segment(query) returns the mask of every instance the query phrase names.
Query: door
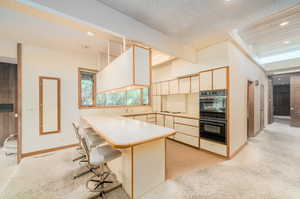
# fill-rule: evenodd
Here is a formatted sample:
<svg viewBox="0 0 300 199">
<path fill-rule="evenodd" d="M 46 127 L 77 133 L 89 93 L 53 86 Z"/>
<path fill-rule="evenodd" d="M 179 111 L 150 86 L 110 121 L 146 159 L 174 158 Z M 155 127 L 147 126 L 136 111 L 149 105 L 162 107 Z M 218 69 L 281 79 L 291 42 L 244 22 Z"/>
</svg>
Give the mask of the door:
<svg viewBox="0 0 300 199">
<path fill-rule="evenodd" d="M 248 81 L 247 102 L 247 133 L 248 137 L 253 137 L 255 136 L 254 129 L 254 83 L 252 81 Z"/>
<path fill-rule="evenodd" d="M 291 77 L 291 114 L 291 125 L 293 126 L 300 127 L 300 75 L 295 75 Z"/>
<path fill-rule="evenodd" d="M 260 88 L 260 130 L 263 130 L 265 126 L 264 123 L 265 119 L 264 121 L 264 108 L 265 110 L 264 106 L 265 108 L 264 103 L 264 85 L 261 85 Z"/>
<path fill-rule="evenodd" d="M 269 90 L 268 95 L 268 124 L 274 123 L 273 122 L 273 113 L 274 115 L 273 106 L 273 83 L 271 77 L 268 81 L 268 90 L 269 88 L 268 92 Z"/>
</svg>

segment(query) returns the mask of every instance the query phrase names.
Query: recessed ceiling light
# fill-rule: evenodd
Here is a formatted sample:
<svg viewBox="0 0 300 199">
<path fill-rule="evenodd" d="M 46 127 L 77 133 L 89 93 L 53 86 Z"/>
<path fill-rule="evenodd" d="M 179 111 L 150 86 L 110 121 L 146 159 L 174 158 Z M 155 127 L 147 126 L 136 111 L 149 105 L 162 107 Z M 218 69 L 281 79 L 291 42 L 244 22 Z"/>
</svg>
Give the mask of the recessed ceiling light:
<svg viewBox="0 0 300 199">
<path fill-rule="evenodd" d="M 87 32 L 86 34 L 89 36 L 94 36 L 94 33 L 92 32 Z"/>
<path fill-rule="evenodd" d="M 287 21 L 280 23 L 280 27 L 281 25 L 282 27 L 288 25 L 289 23 L 289 21 Z"/>
<path fill-rule="evenodd" d="M 282 43 L 287 44 L 291 43 L 289 42 L 291 41 L 285 41 Z"/>
<path fill-rule="evenodd" d="M 233 0 L 223 0 L 226 2 L 231 2 Z"/>
</svg>

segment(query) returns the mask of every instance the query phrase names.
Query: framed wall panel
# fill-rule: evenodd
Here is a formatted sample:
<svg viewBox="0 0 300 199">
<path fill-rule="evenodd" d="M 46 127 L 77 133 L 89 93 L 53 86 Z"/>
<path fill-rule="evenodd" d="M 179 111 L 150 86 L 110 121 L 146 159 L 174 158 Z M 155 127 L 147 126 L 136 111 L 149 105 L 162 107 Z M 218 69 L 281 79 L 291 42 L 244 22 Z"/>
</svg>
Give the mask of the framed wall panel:
<svg viewBox="0 0 300 199">
<path fill-rule="evenodd" d="M 39 79 L 39 112 L 40 135 L 42 135 L 54 133 L 59 133 L 61 128 L 61 107 L 60 80 L 59 78 L 49 77 L 44 77 L 40 76 Z"/>
</svg>

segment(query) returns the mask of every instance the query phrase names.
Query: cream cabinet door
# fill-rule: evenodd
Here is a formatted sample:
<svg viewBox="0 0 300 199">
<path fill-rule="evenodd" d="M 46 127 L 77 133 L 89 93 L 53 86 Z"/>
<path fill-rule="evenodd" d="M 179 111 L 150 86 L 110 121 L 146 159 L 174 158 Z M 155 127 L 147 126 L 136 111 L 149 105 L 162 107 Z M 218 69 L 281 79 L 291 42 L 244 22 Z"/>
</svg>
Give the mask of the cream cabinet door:
<svg viewBox="0 0 300 199">
<path fill-rule="evenodd" d="M 155 83 L 153 83 L 152 86 L 152 96 L 156 96 L 157 94 L 157 90 L 156 87 L 157 89 L 157 84 Z"/>
<path fill-rule="evenodd" d="M 200 148 L 217 154 L 221 155 L 226 157 L 227 155 L 227 147 L 226 145 L 220 144 L 206 140 L 202 139 L 200 139 Z"/>
<path fill-rule="evenodd" d="M 227 68 L 220 68 L 222 69 L 217 69 L 213 71 L 213 88 L 214 90 L 221 89 L 227 89 Z"/>
<path fill-rule="evenodd" d="M 190 78 L 181 78 L 183 79 L 179 79 L 179 93 L 184 94 L 190 93 Z"/>
<path fill-rule="evenodd" d="M 157 120 L 157 125 L 162 126 L 164 126 L 164 116 L 159 114 L 157 114 L 157 115 L 156 118 L 157 116 L 156 122 Z"/>
<path fill-rule="evenodd" d="M 167 80 L 166 82 L 162 82 L 161 85 L 161 95 L 168 95 L 169 93 L 169 83 Z"/>
<path fill-rule="evenodd" d="M 153 96 L 152 99 L 152 107 L 154 112 L 160 112 L 161 110 L 161 96 Z"/>
<path fill-rule="evenodd" d="M 179 82 L 178 81 L 180 80 L 176 79 L 175 80 L 171 80 L 169 83 L 170 88 L 169 91 L 170 91 L 169 94 L 178 94 L 178 84 Z"/>
<path fill-rule="evenodd" d="M 173 139 L 174 139 L 180 142 L 196 147 L 199 147 L 199 138 L 183 134 L 179 132 L 177 133 L 176 133 Z"/>
<path fill-rule="evenodd" d="M 156 86 L 156 95 L 159 95 L 157 96 L 161 95 L 161 83 L 157 83 Z"/>
<path fill-rule="evenodd" d="M 201 72 L 199 76 L 200 80 L 200 91 L 211 90 L 212 90 L 213 86 L 212 88 L 212 71 L 208 71 L 204 72 Z"/>
<path fill-rule="evenodd" d="M 191 93 L 195 93 L 199 92 L 200 88 L 199 85 L 200 87 L 199 82 L 199 76 L 195 76 L 191 77 Z"/>
<path fill-rule="evenodd" d="M 170 116 L 166 115 L 165 118 L 165 127 L 169 128 L 173 128 L 174 117 L 172 116 Z"/>
</svg>

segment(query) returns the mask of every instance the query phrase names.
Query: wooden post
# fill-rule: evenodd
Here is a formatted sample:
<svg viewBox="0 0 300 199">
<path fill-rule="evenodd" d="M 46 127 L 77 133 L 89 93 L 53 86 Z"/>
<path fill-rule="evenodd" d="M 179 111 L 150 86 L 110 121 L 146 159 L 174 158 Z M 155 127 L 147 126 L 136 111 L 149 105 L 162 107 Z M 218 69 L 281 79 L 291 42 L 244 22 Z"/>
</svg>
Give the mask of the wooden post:
<svg viewBox="0 0 300 199">
<path fill-rule="evenodd" d="M 123 37 L 123 54 L 126 50 L 126 39 L 127 38 Z"/>
<path fill-rule="evenodd" d="M 110 62 L 110 40 L 108 40 L 108 44 L 107 53 L 107 57 L 108 63 L 107 64 L 111 63 Z"/>
</svg>

